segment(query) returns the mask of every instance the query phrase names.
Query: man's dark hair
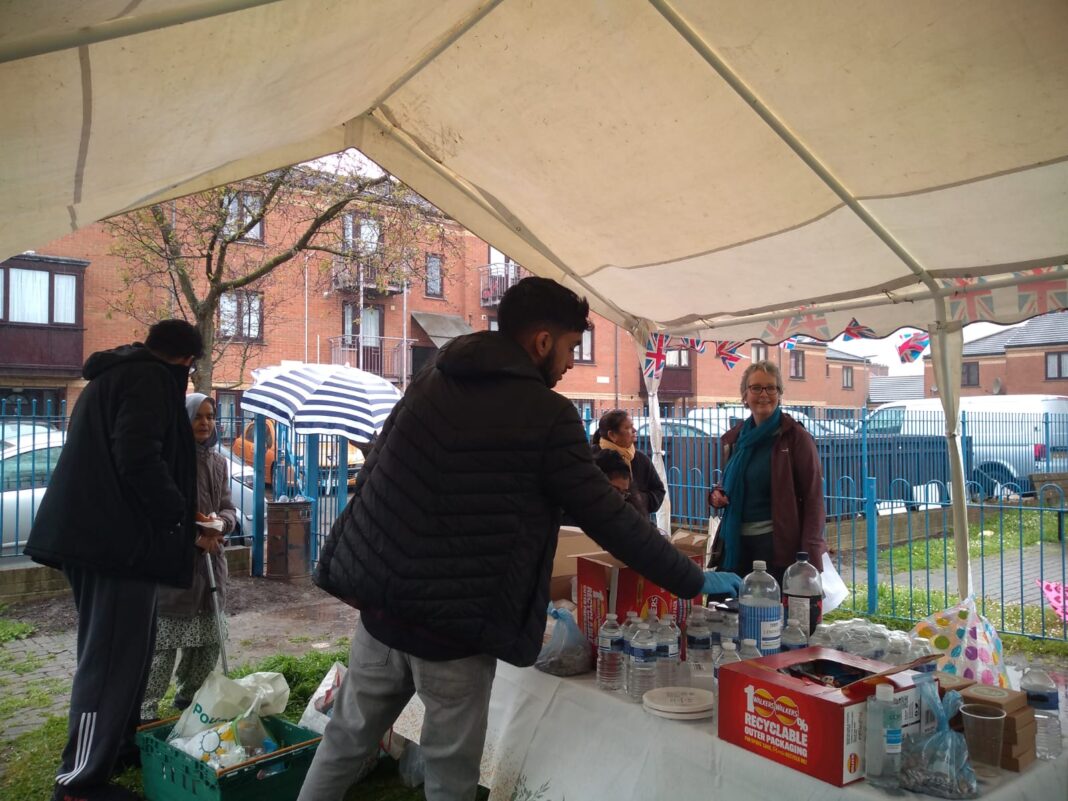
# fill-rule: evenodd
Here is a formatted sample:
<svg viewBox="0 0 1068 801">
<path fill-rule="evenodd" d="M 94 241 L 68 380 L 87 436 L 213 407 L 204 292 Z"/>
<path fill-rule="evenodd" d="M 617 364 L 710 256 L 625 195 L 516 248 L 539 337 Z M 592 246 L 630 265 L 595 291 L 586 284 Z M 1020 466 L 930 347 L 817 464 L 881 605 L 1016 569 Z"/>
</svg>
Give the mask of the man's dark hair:
<svg viewBox="0 0 1068 801">
<path fill-rule="evenodd" d="M 631 469 L 619 452 L 612 450 L 600 450 L 594 457 L 594 462 L 609 479 L 620 477 L 631 479 L 632 475 Z"/>
<path fill-rule="evenodd" d="M 204 354 L 203 340 L 199 331 L 186 321 L 178 319 L 170 319 L 161 321 L 151 326 L 144 344 L 150 350 L 157 354 L 166 358 L 176 358 L 183 359 L 192 355 L 196 360 L 202 358 Z"/>
<path fill-rule="evenodd" d="M 514 340 L 534 330 L 545 328 L 558 333 L 587 331 L 590 327 L 588 302 L 569 289 L 552 280 L 538 277 L 526 277 L 504 293 L 498 309 L 499 331 Z"/>
</svg>

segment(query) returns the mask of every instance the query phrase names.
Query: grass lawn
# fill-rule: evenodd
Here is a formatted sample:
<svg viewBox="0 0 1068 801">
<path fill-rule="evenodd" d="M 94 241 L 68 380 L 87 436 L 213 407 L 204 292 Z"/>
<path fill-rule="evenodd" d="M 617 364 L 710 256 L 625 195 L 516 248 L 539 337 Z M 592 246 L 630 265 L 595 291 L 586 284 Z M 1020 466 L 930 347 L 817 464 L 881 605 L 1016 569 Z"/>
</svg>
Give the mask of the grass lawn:
<svg viewBox="0 0 1068 801">
<path fill-rule="evenodd" d="M 0 798 L 24 800 L 49 798 L 52 790 L 54 777 L 66 736 L 67 718 L 54 716 L 47 719 L 41 727 L 25 734 L 0 749 L 0 760 L 5 766 L 4 775 L 0 779 Z M 262 670 L 283 672 L 289 682 L 291 693 L 284 717 L 296 722 L 320 681 L 334 661 L 347 662 L 347 648 L 335 651 L 310 653 L 300 657 L 281 655 L 270 657 L 255 666 L 245 665 L 233 670 L 230 674 L 235 677 Z M 410 789 L 403 785 L 398 774 L 396 761 L 386 757 L 381 760 L 375 770 L 349 792 L 345 801 L 421 801 L 424 797 L 422 788 Z M 117 780 L 123 785 L 138 792 L 142 790 L 140 769 L 130 769 Z M 27 688 L 23 703 L 30 703 L 49 688 Z M 173 686 L 163 703 L 165 715 L 178 713 L 170 705 L 173 693 Z M 489 795 L 483 787 L 477 797 L 484 801 Z"/>
</svg>

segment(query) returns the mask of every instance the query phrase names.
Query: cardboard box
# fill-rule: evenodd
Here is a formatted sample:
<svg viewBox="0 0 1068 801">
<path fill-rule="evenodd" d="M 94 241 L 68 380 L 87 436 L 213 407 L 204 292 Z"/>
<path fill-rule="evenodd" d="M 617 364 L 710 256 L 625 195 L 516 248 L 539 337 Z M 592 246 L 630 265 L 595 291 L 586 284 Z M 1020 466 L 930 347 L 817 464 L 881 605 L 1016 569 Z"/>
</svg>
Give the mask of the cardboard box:
<svg viewBox="0 0 1068 801">
<path fill-rule="evenodd" d="M 684 627 L 692 599 L 681 599 L 657 585 L 606 552 L 580 554 L 577 559 L 578 583 L 578 625 L 592 645 L 596 645 L 597 632 L 608 612 L 614 612 L 624 621 L 629 610 L 637 611 L 640 616 L 674 614 L 680 627 Z M 704 546 L 684 546 L 678 548 L 700 564 L 704 557 Z"/>
<path fill-rule="evenodd" d="M 973 686 L 976 682 L 971 679 L 967 679 L 953 674 L 937 671 L 933 673 L 939 684 L 940 694 L 943 695 L 950 690 L 962 691 L 967 688 Z"/>
<path fill-rule="evenodd" d="M 1015 733 L 1014 741 L 1011 742 L 1003 740 L 1002 751 L 1004 757 L 1018 757 L 1029 750 L 1033 752 L 1036 748 L 1036 743 L 1037 725 L 1033 724 L 1030 726 L 1019 730 Z"/>
<path fill-rule="evenodd" d="M 572 589 L 577 572 L 576 557 L 580 554 L 600 551 L 600 547 L 579 528 L 571 526 L 560 526 L 550 582 L 550 600 L 574 600 Z"/>
<path fill-rule="evenodd" d="M 1021 709 L 1007 715 L 1004 726 L 1004 740 L 1007 742 L 1016 742 L 1020 731 L 1024 731 L 1035 726 L 1035 719 L 1034 710 L 1031 706 L 1026 706 Z"/>
<path fill-rule="evenodd" d="M 962 700 L 966 704 L 976 703 L 996 707 L 1003 710 L 1007 713 L 1012 713 L 1023 708 L 1027 705 L 1027 694 L 1020 691 L 986 685 L 974 685 L 961 691 Z"/>
<path fill-rule="evenodd" d="M 815 660 L 825 660 L 876 673 L 888 668 L 882 663 L 826 648 L 811 647 L 723 666 L 720 671 L 718 727 L 719 738 L 838 787 L 864 778 L 864 751 L 867 697 L 875 691 L 870 684 L 852 695 L 817 682 L 780 673 L 780 669 Z M 895 696 L 903 699 L 903 734 L 918 733 L 920 725 L 919 691 L 914 684 L 915 671 L 904 671 L 884 679 L 895 687 Z"/>
<path fill-rule="evenodd" d="M 1001 764 L 1003 769 L 1015 772 L 1020 772 L 1037 759 L 1035 749 L 1031 749 L 1017 757 L 1004 757 Z"/>
</svg>

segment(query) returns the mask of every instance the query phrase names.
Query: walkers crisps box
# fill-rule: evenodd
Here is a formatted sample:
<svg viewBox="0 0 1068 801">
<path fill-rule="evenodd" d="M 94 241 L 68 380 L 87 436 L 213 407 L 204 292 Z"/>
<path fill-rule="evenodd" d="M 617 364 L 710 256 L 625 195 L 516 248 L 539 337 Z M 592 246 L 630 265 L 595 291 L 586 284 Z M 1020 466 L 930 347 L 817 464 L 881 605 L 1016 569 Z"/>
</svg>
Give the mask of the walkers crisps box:
<svg viewBox="0 0 1068 801">
<path fill-rule="evenodd" d="M 592 645 L 596 646 L 597 633 L 608 612 L 615 612 L 623 622 L 628 611 L 637 611 L 640 616 L 674 614 L 680 627 L 684 625 L 692 599 L 680 599 L 670 592 L 645 578 L 635 570 L 603 551 L 579 555 L 577 559 L 578 611 L 578 625 Z M 704 544 L 676 546 L 701 566 L 704 558 Z"/>
<path fill-rule="evenodd" d="M 724 740 L 836 786 L 847 785 L 864 777 L 865 706 L 867 697 L 874 693 L 873 685 L 849 695 L 840 689 L 777 672 L 790 666 L 817 660 L 826 660 L 876 673 L 888 668 L 885 664 L 831 649 L 810 647 L 723 666 L 719 675 L 718 735 Z M 904 735 L 918 731 L 920 727 L 919 693 L 913 683 L 914 671 L 904 671 L 884 679 L 895 687 L 895 698 L 904 698 L 902 721 Z"/>
<path fill-rule="evenodd" d="M 578 527 L 570 526 L 561 526 L 558 535 L 557 545 L 554 557 L 550 585 L 550 600 L 572 599 L 572 580 L 577 574 L 576 556 L 598 551 L 600 547 Z"/>
</svg>

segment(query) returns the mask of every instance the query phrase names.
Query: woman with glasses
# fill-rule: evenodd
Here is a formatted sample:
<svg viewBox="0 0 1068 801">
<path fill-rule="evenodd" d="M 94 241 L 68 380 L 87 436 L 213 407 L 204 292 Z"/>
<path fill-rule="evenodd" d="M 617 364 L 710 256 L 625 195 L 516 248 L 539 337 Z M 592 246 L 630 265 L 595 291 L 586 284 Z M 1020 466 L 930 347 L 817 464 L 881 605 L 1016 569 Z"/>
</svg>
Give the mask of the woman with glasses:
<svg viewBox="0 0 1068 801">
<path fill-rule="evenodd" d="M 597 432 L 593 435 L 592 442 L 594 455 L 603 450 L 611 450 L 619 453 L 630 469 L 632 476 L 631 491 L 639 503 L 634 504 L 644 509 L 647 514 L 655 513 L 661 506 L 666 493 L 664 485 L 656 472 L 651 459 L 644 453 L 636 448 L 637 435 L 631 418 L 627 412 L 617 409 L 605 413 L 600 419 Z"/>
<path fill-rule="evenodd" d="M 751 571 L 753 561 L 763 560 L 780 585 L 786 568 L 792 564 L 798 551 L 807 551 L 811 562 L 819 568 L 825 550 L 824 533 L 825 513 L 821 468 L 814 439 L 805 428 L 780 408 L 783 387 L 780 369 L 770 361 L 759 361 L 749 366 L 743 374 L 740 387 L 742 402 L 752 414 L 721 438 L 725 467 L 722 485 L 712 488 L 709 500 L 711 506 L 723 514 L 717 537 L 722 546 L 715 547 L 712 566 L 744 576 Z"/>
</svg>

